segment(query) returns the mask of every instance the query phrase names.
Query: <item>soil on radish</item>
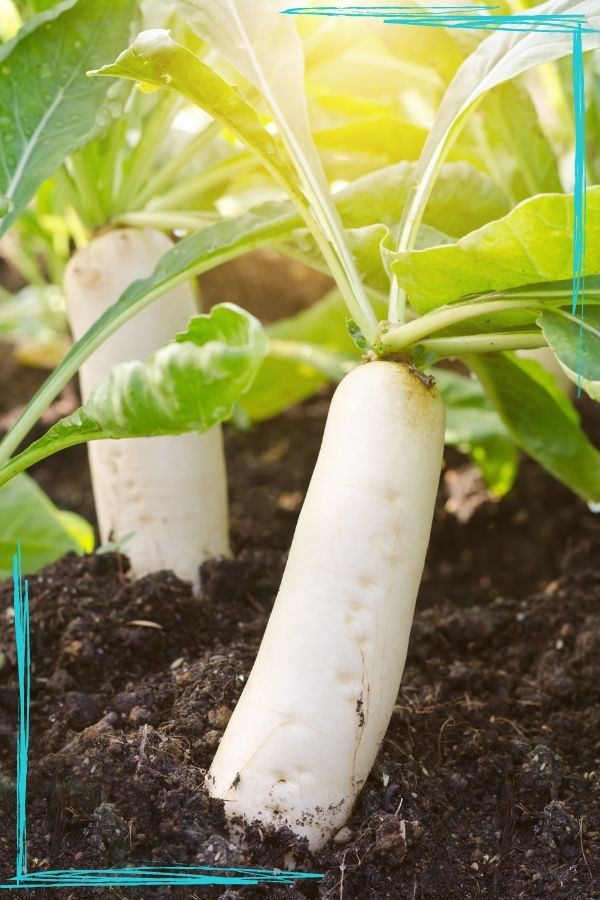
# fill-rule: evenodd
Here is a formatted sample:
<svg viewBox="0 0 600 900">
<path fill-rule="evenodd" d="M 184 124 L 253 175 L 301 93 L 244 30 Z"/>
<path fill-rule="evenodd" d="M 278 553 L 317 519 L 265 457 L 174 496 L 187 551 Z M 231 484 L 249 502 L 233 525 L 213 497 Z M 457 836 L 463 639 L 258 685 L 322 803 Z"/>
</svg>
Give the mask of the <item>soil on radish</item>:
<svg viewBox="0 0 600 900">
<path fill-rule="evenodd" d="M 600 521 L 530 461 L 524 463 L 515 491 L 499 503 L 489 499 L 470 463 L 449 451 L 439 491 L 435 523 L 405 673 L 395 712 L 376 764 L 347 827 L 316 858 L 289 835 L 251 826 L 242 838 L 229 836 L 219 804 L 208 800 L 202 780 L 250 669 L 283 571 L 285 556 L 318 450 L 329 398 L 325 394 L 247 433 L 228 431 L 227 448 L 231 487 L 232 560 L 212 560 L 203 567 L 203 598 L 194 601 L 187 586 L 165 572 L 129 585 L 114 555 L 66 558 L 31 579 L 32 707 L 28 817 L 29 869 L 99 868 L 172 863 L 215 866 L 288 867 L 324 873 L 324 880 L 290 887 L 87 889 L 88 897 L 193 898 L 329 898 L 337 900 L 466 900 L 470 898 L 563 898 L 589 900 L 600 895 Z M 14 779 L 17 688 L 11 612 L 12 587 L 5 582 L 0 591 L 0 649 L 5 656 L 0 681 L 0 881 L 14 871 Z M 91 514 L 85 454 L 75 452 L 39 466 L 34 474 L 58 503 Z M 76 896 L 68 889 L 47 892 L 59 900 Z"/>
</svg>

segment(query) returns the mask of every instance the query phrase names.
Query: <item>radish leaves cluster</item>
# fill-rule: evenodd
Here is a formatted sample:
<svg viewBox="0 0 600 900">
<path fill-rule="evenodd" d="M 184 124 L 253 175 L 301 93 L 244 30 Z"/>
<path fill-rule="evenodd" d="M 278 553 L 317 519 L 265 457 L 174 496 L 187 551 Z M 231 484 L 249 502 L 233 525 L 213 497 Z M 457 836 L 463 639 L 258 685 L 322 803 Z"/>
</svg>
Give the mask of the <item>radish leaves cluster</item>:
<svg viewBox="0 0 600 900">
<path fill-rule="evenodd" d="M 569 318 L 570 232 L 571 196 L 561 193 L 555 155 L 536 122 L 536 110 L 523 86 L 513 79 L 540 63 L 550 63 L 571 53 L 569 35 L 548 41 L 543 33 L 496 33 L 482 41 L 476 34 L 441 33 L 425 38 L 444 47 L 431 71 L 418 68 L 420 37 L 412 30 L 373 26 L 383 43 L 401 58 L 426 95 L 450 83 L 433 126 L 430 130 L 383 105 L 357 100 L 339 88 L 316 87 L 319 109 L 336 111 L 310 129 L 303 87 L 303 69 L 317 76 L 334 60 L 350 86 L 357 68 L 344 43 L 345 22 L 336 29 L 312 32 L 303 50 L 291 18 L 277 15 L 278 4 L 180 0 L 177 13 L 222 60 L 217 70 L 165 30 L 146 31 L 98 74 L 132 80 L 161 91 L 158 98 L 179 95 L 199 106 L 238 142 L 232 165 L 225 159 L 226 173 L 262 170 L 287 197 L 198 227 L 164 256 L 153 275 L 132 285 L 75 346 L 48 379 L 0 446 L 4 481 L 34 458 L 30 454 L 5 465 L 31 426 L 94 350 L 123 324 L 173 286 L 255 248 L 269 246 L 334 275 L 338 290 L 311 313 L 269 328 L 259 355 L 266 356 L 253 384 L 238 394 L 234 412 L 239 421 L 265 418 L 303 397 L 327 380 L 338 380 L 361 359 L 344 328 L 344 305 L 373 354 L 401 353 L 422 368 L 447 357 L 460 359 L 478 376 L 479 384 L 440 372 L 439 381 L 451 412 L 447 438 L 478 459 L 491 489 L 500 494 L 510 487 L 517 467 L 513 440 L 586 500 L 598 500 L 597 454 L 579 427 L 575 410 L 535 364 L 519 363 L 506 350 L 551 345 L 568 375 L 593 397 L 598 393 L 594 351 L 599 333 L 593 312 L 586 321 L 584 355 L 578 350 L 578 324 Z M 201 219 L 167 211 L 185 191 L 183 183 L 138 215 L 148 224 L 153 216 L 196 227 Z M 125 194 L 143 205 L 173 172 L 168 163 L 145 190 L 139 169 Z M 598 47 L 598 14 L 587 0 L 567 9 L 588 15 L 584 48 Z M 168 108 L 157 101 L 145 146 L 169 123 Z M 561 441 L 551 440 L 552 422 L 556 434 L 564 424 L 576 450 L 565 458 Z M 326 179 L 361 174 L 331 198 Z M 66 1 L 47 14 L 51 21 L 85 6 Z M 588 223 L 596 215 L 597 188 L 588 189 Z M 44 455 L 62 446 L 54 429 L 43 445 Z M 62 146 L 62 157 L 86 142 L 82 133 Z M 594 248 L 588 245 L 584 274 L 595 276 Z M 389 164 L 401 133 L 405 162 Z M 548 2 L 535 11 L 560 14 L 566 3 Z M 363 162 L 378 155 L 386 164 L 373 171 Z M 130 423 L 131 434 L 145 433 L 138 418 Z M 594 282 L 589 278 L 588 303 L 595 303 Z M 109 434 L 99 426 L 81 439 Z M 88 78 L 87 85 L 106 85 L 106 79 Z M 10 195 L 10 221 L 19 212 Z M 167 426 L 177 433 L 188 419 Z M 507 115 L 513 124 L 507 149 Z M 519 411 L 536 407 L 535 418 Z M 27 40 L 27 26 L 15 40 Z M 383 303 L 390 292 L 387 320 Z"/>
</svg>

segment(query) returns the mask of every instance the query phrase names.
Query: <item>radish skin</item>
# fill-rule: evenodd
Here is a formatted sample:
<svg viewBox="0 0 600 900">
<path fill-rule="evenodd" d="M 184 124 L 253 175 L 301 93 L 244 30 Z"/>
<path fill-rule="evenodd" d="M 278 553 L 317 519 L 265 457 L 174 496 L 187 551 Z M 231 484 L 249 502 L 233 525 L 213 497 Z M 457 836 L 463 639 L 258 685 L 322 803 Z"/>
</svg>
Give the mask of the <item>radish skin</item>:
<svg viewBox="0 0 600 900">
<path fill-rule="evenodd" d="M 445 417 L 440 394 L 402 364 L 378 361 L 363 365 L 346 376 L 336 390 L 329 413 L 321 450 L 295 533 L 282 583 L 251 675 L 224 734 L 207 777 L 209 794 L 224 801 L 226 815 L 275 826 L 286 825 L 317 849 L 344 824 L 371 769 L 394 708 L 403 671 L 414 610 L 430 533 L 444 445 Z"/>
<path fill-rule="evenodd" d="M 221 428 L 216 426 L 204 434 L 98 441 L 87 445 L 101 541 L 119 541 L 132 534 L 124 547 L 136 578 L 166 568 L 199 587 L 199 564 L 212 556 L 229 555 L 227 487 Z M 120 229 L 103 234 L 74 255 L 65 274 L 65 292 L 70 325 L 75 339 L 79 339 L 134 280 L 149 276 L 172 242 L 155 230 Z M 115 365 L 129 360 L 145 360 L 186 327 L 190 318 L 198 313 L 191 285 L 183 284 L 166 294 L 122 326 L 81 366 L 80 384 L 84 402 Z"/>
</svg>

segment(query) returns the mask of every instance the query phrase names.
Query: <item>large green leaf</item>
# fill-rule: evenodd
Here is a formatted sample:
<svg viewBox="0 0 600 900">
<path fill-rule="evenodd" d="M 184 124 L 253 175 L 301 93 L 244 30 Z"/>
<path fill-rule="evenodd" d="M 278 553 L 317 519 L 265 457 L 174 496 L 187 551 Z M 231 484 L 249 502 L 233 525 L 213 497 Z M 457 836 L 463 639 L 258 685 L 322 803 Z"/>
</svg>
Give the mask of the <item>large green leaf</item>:
<svg viewBox="0 0 600 900">
<path fill-rule="evenodd" d="M 588 104 L 586 130 L 588 141 L 588 160 L 592 179 L 597 184 L 600 180 L 600 51 L 596 50 L 590 57 L 590 66 L 586 78 L 588 89 Z"/>
<path fill-rule="evenodd" d="M 94 440 L 175 435 L 193 431 L 203 432 L 231 416 L 235 405 L 252 383 L 266 351 L 266 338 L 259 320 L 232 304 L 222 304 L 213 308 L 209 314 L 192 318 L 186 331 L 145 361 L 119 364 L 90 396 L 81 408 L 49 429 L 47 433 L 0 470 L 0 485 L 34 463 L 66 447 Z"/>
<path fill-rule="evenodd" d="M 373 224 L 358 228 L 347 229 L 346 236 L 356 267 L 365 283 L 373 291 L 386 293 L 389 287 L 389 277 L 386 267 L 388 255 L 392 255 L 393 242 L 390 237 L 388 226 Z M 291 235 L 292 240 L 291 253 L 311 267 L 328 274 L 328 270 L 317 245 L 311 235 L 304 231 L 298 231 Z M 287 248 L 282 245 L 281 249 L 285 252 Z M 380 312 L 384 316 L 384 309 Z"/>
<path fill-rule="evenodd" d="M 305 218 L 311 228 L 310 218 L 314 220 L 313 235 L 330 267 L 349 309 L 369 339 L 373 339 L 377 323 L 356 270 L 335 205 L 332 200 L 320 158 L 313 141 L 308 115 L 304 85 L 304 51 L 292 17 L 282 15 L 280 0 L 176 0 L 176 8 L 190 27 L 259 91 L 266 102 L 300 180 L 309 208 L 309 216 Z"/>
<path fill-rule="evenodd" d="M 314 137 L 318 150 L 355 155 L 364 155 L 370 158 L 371 170 L 376 163 L 380 166 L 404 160 L 417 160 L 420 154 L 427 134 L 426 129 L 391 115 L 366 117 L 315 131 Z"/>
<path fill-rule="evenodd" d="M 53 174 L 67 157 L 103 131 L 114 117 L 120 115 L 122 109 L 113 86 L 86 78 L 86 70 L 107 63 L 128 40 L 136 8 L 135 0 L 66 0 L 29 21 L 12 40 L 0 49 L 0 194 L 6 213 L 3 218 L 0 209 L 0 235 L 4 232 L 32 198 L 43 181 Z"/>
<path fill-rule="evenodd" d="M 304 223 L 289 203 L 266 203 L 235 219 L 227 219 L 206 227 L 182 240 L 162 258 L 152 275 L 131 285 L 75 345 L 33 398 L 0 446 L 0 460 L 6 460 L 64 386 L 97 347 L 123 324 L 152 302 L 180 283 L 254 249 L 271 244 L 291 240 Z M 373 285 L 385 290 L 387 283 L 380 257 L 380 245 L 386 229 L 376 224 L 380 221 L 392 225 L 397 218 L 398 205 L 406 195 L 408 175 L 404 163 L 360 179 L 335 196 L 345 223 L 350 227 L 364 220 L 365 228 L 350 230 L 349 239 L 365 277 L 375 279 Z M 448 164 L 443 170 L 427 220 L 431 225 L 461 227 L 461 219 L 467 226 L 478 222 L 480 215 L 486 218 L 505 201 L 487 178 L 460 164 Z M 300 237 L 298 246 L 307 252 L 306 258 L 317 266 L 315 242 Z M 478 193 L 482 207 L 478 210 Z"/>
<path fill-rule="evenodd" d="M 471 356 L 466 360 L 481 382 L 516 443 L 560 481 L 585 500 L 596 502 L 600 500 L 600 452 L 592 446 L 579 425 L 577 413 L 551 376 L 533 361 L 520 359 L 511 354 L 483 354 L 477 357 Z"/>
<path fill-rule="evenodd" d="M 484 40 L 459 68 L 445 95 L 421 156 L 415 177 L 416 189 L 404 211 L 398 247 L 402 252 L 413 246 L 420 222 L 438 172 L 448 150 L 474 107 L 488 91 L 539 65 L 555 61 L 572 53 L 573 39 L 571 34 L 554 31 L 550 37 L 545 28 L 528 31 L 498 30 Z M 600 11 L 597 0 L 551 0 L 531 9 L 529 13 L 538 15 L 575 14 L 585 15 L 589 32 L 583 34 L 583 47 L 587 50 L 600 46 Z"/>
<path fill-rule="evenodd" d="M 442 167 L 422 222 L 452 237 L 459 237 L 509 213 L 508 199 L 488 176 L 465 162 L 450 162 Z M 361 227 L 367 225 L 381 223 L 393 228 L 399 221 L 413 182 L 415 165 L 409 162 L 402 162 L 381 169 L 356 180 L 337 195 L 337 202 L 346 227 Z"/>
<path fill-rule="evenodd" d="M 489 150 L 489 161 L 488 170 L 495 175 L 499 184 L 504 187 L 513 204 L 540 193 L 560 192 L 562 188 L 558 172 L 557 162 L 551 146 L 541 127 L 538 113 L 527 91 L 515 80 L 500 85 L 489 92 L 482 104 L 481 130 L 483 142 Z M 479 123 L 474 121 L 474 128 L 479 127 Z"/>
<path fill-rule="evenodd" d="M 24 574 L 33 574 L 45 565 L 53 562 L 69 551 L 92 552 L 94 545 L 94 537 L 92 527 L 80 516 L 57 509 L 36 483 L 26 475 L 21 475 L 0 489 L 0 580 L 10 577 L 12 570 L 12 558 L 20 543 L 22 550 L 23 568 Z"/>
<path fill-rule="evenodd" d="M 393 265 L 393 270 L 415 309 L 422 313 L 465 296 L 506 290 L 517 286 L 568 279 L 572 273 L 573 195 L 551 194 L 537 196 L 521 203 L 504 218 L 488 224 L 464 237 L 456 243 L 424 250 L 401 253 Z M 587 190 L 587 202 L 585 274 L 597 274 L 600 266 L 600 187 L 593 187 Z"/>
<path fill-rule="evenodd" d="M 584 319 L 579 321 L 573 316 L 566 317 L 554 312 L 545 312 L 539 317 L 538 322 L 546 339 L 554 352 L 560 364 L 570 379 L 588 393 L 593 400 L 600 401 L 600 309 L 593 307 L 586 309 Z"/>
<path fill-rule="evenodd" d="M 278 144 L 261 122 L 257 113 L 235 86 L 229 84 L 209 66 L 189 50 L 174 40 L 168 31 L 161 29 L 153 29 L 139 34 L 133 44 L 119 55 L 114 62 L 88 74 L 131 79 L 176 91 L 203 109 L 226 126 L 256 154 L 271 173 L 291 194 L 295 195 L 299 192 L 296 176 L 281 153 Z"/>
</svg>

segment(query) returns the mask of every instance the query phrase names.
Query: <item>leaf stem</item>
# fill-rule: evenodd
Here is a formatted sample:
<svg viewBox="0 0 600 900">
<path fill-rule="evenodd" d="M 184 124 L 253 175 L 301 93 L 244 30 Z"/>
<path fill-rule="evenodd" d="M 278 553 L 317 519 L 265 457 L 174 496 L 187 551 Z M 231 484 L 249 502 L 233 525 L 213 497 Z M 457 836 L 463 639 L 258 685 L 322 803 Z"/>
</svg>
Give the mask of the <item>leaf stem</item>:
<svg viewBox="0 0 600 900">
<path fill-rule="evenodd" d="M 132 227 L 148 227 L 168 232 L 179 229 L 190 231 L 194 231 L 204 226 L 221 220 L 220 216 L 211 212 L 193 212 L 174 210 L 166 211 L 149 211 L 131 212 L 120 215 L 114 220 L 114 224 Z"/>
<path fill-rule="evenodd" d="M 83 150 L 70 157 L 71 173 L 77 191 L 80 197 L 80 201 L 77 207 L 78 214 L 83 211 L 82 221 L 86 220 L 93 223 L 94 227 L 104 224 L 105 220 L 105 214 L 94 174 L 90 169 Z"/>
<path fill-rule="evenodd" d="M 150 177 L 146 185 L 133 199 L 131 205 L 137 209 L 141 209 L 155 197 L 161 196 L 164 190 L 174 180 L 184 167 L 212 141 L 223 129 L 222 123 L 218 121 L 213 121 L 198 135 L 191 140 L 180 154 L 172 157 L 160 170 Z"/>
<path fill-rule="evenodd" d="M 403 325 L 381 333 L 380 342 L 384 350 L 395 352 L 405 349 L 414 344 L 422 342 L 427 336 L 466 320 L 509 310 L 544 310 L 544 305 L 537 301 L 530 301 L 523 303 L 507 300 L 493 301 L 460 305 L 451 305 L 435 311 Z"/>
<path fill-rule="evenodd" d="M 91 232 L 94 227 L 94 222 L 92 217 L 82 203 L 74 180 L 64 164 L 55 172 L 55 178 L 60 192 L 73 209 L 86 230 Z"/>
<path fill-rule="evenodd" d="M 541 332 L 511 332 L 432 339 L 423 341 L 422 345 L 426 350 L 434 352 L 439 357 L 456 357 L 474 353 L 483 353 L 522 349 L 536 349 L 548 345 Z"/>
<path fill-rule="evenodd" d="M 232 179 L 239 174 L 251 170 L 256 167 L 256 159 L 248 154 L 240 154 L 214 165 L 197 175 L 186 179 L 172 188 L 151 204 L 151 211 L 176 208 L 182 202 L 190 202 L 190 198 L 200 195 L 204 192 L 221 184 L 225 181 Z"/>
<path fill-rule="evenodd" d="M 274 358 L 285 360 L 310 367 L 332 381 L 339 381 L 357 365 L 356 361 L 338 358 L 330 351 L 325 350 L 317 345 L 294 340 L 270 339 L 268 345 L 268 355 Z"/>
<path fill-rule="evenodd" d="M 169 121 L 175 105 L 176 95 L 168 91 L 160 93 L 156 105 L 143 124 L 142 135 L 132 155 L 128 172 L 124 180 L 118 200 L 118 211 L 123 212 L 131 207 L 133 199 L 142 186 L 161 149 Z"/>
</svg>

